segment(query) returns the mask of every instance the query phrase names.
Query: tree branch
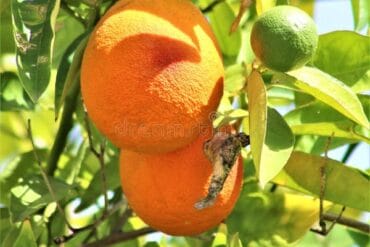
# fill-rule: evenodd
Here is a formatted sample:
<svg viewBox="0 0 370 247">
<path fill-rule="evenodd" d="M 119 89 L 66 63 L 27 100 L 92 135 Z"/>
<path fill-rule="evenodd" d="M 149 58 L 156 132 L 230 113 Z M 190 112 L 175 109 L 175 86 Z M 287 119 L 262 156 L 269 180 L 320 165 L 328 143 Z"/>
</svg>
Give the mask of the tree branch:
<svg viewBox="0 0 370 247">
<path fill-rule="evenodd" d="M 365 233 L 370 234 L 370 225 L 362 222 L 345 217 L 339 217 L 339 219 L 337 215 L 336 215 L 328 213 L 322 215 L 324 220 L 333 222 L 336 221 L 336 223 L 349 227 L 356 229 Z"/>
<path fill-rule="evenodd" d="M 133 239 L 150 233 L 156 232 L 156 230 L 152 228 L 148 227 L 146 227 L 141 229 L 128 232 L 117 232 L 113 233 L 105 238 L 102 239 L 94 242 L 83 245 L 83 247 L 95 247 L 106 246 L 125 241 Z"/>
</svg>

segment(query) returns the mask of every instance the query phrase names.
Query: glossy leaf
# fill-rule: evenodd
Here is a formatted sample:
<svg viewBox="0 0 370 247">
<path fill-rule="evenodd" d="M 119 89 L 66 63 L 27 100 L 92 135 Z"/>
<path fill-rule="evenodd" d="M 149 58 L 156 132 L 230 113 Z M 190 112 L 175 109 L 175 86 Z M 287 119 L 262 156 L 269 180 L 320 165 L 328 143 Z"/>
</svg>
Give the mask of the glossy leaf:
<svg viewBox="0 0 370 247">
<path fill-rule="evenodd" d="M 229 57 L 236 56 L 239 52 L 241 44 L 241 33 L 239 27 L 235 32 L 231 34 L 229 33 L 230 27 L 235 19 L 235 15 L 228 3 L 223 2 L 223 3 L 218 4 L 214 7 L 212 12 L 209 14 L 211 26 L 216 37 L 219 43 L 222 53 Z"/>
<path fill-rule="evenodd" d="M 284 118 L 290 126 L 295 135 L 308 135 L 308 134 L 324 136 L 331 136 L 333 133 L 335 137 L 349 138 L 348 139 L 363 141 L 370 143 L 369 131 L 351 121 L 344 116 L 323 103 L 316 101 L 295 109 L 287 114 Z M 369 104 L 369 110 L 370 108 L 370 102 Z"/>
<path fill-rule="evenodd" d="M 30 215 L 34 213 L 41 208 L 45 206 L 49 203 L 54 201 L 52 196 L 49 192 L 45 183 L 40 175 L 31 175 L 33 176 L 26 177 L 16 186 L 11 189 L 10 207 L 11 217 L 14 222 L 22 221 Z M 73 187 L 70 186 L 59 180 L 49 177 L 49 180 L 53 189 L 55 193 L 56 199 L 59 200 L 73 195 Z"/>
<path fill-rule="evenodd" d="M 355 32 L 347 31 L 337 31 L 321 35 L 319 38 L 318 48 L 315 54 L 313 62 L 316 67 L 336 78 L 357 91 L 360 91 L 370 89 L 370 80 L 368 81 L 367 88 L 363 85 L 358 85 L 359 80 L 364 76 L 366 72 L 370 70 L 370 37 L 361 35 Z"/>
<path fill-rule="evenodd" d="M 36 102 L 38 99 L 48 86 L 50 78 L 50 72 L 52 60 L 52 51 L 54 32 L 54 26 L 57 13 L 59 9 L 59 0 L 43 0 L 35 1 L 27 0 L 23 1 L 17 0 L 12 0 L 11 4 L 14 29 L 14 34 L 17 50 L 17 62 L 19 74 L 23 86 L 33 101 Z"/>
<path fill-rule="evenodd" d="M 369 124 L 359 100 L 355 93 L 347 86 L 340 81 L 329 75 L 317 69 L 305 67 L 287 73 L 294 78 L 290 81 L 284 81 L 288 83 L 293 83 L 294 86 L 322 101 L 338 111 L 350 119 L 363 126 L 369 129 Z"/>
<path fill-rule="evenodd" d="M 369 1 L 365 0 L 351 0 L 352 6 L 353 17 L 356 31 L 359 31 L 365 27 L 369 22 L 369 12 L 370 6 Z"/>
<path fill-rule="evenodd" d="M 370 195 L 368 192 L 370 185 L 369 175 L 359 170 L 346 166 L 340 162 L 322 157 L 299 152 L 293 152 L 287 164 L 284 169 L 274 180 L 275 183 L 295 189 L 299 190 L 308 191 L 316 195 L 319 195 L 321 178 L 320 171 L 321 166 L 326 165 L 326 176 L 325 199 L 339 204 L 366 211 L 370 211 Z"/>
<path fill-rule="evenodd" d="M 57 119 L 60 110 L 68 93 L 72 87 L 79 83 L 78 79 L 83 52 L 87 42 L 87 35 L 89 32 L 82 34 L 75 39 L 70 45 L 65 52 L 61 60 L 58 70 L 56 78 L 55 91 L 55 102 L 54 106 L 55 112 L 55 118 Z"/>
<path fill-rule="evenodd" d="M 273 7 L 276 5 L 276 1 L 278 0 L 256 0 L 256 6 L 257 14 L 260 15 L 264 12 Z"/>
</svg>

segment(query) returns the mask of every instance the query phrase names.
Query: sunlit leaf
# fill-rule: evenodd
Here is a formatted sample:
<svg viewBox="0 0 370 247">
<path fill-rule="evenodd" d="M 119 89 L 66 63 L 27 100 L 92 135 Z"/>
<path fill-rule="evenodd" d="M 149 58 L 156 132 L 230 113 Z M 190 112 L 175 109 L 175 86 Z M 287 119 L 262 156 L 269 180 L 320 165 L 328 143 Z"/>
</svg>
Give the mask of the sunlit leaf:
<svg viewBox="0 0 370 247">
<path fill-rule="evenodd" d="M 0 181 L 0 187 L 1 203 L 9 206 L 10 193 L 9 193 L 14 186 L 16 186 L 20 178 L 28 176 L 35 173 L 39 169 L 38 166 L 34 160 L 34 154 L 32 150 L 28 152 L 24 153 L 17 156 L 14 159 L 10 160 L 1 166 Z M 37 150 L 38 155 L 41 159 L 45 159 L 47 154 L 47 150 Z"/>
<path fill-rule="evenodd" d="M 235 120 L 241 120 L 245 118 L 249 115 L 247 111 L 240 109 L 236 109 L 234 110 L 230 110 L 218 115 L 216 119 L 214 121 L 214 125 L 217 129 L 218 128 L 225 125 L 230 123 Z"/>
<path fill-rule="evenodd" d="M 49 203 L 54 201 L 52 196 L 49 192 L 47 187 L 43 179 L 40 175 L 33 175 L 28 177 L 24 177 L 23 181 L 16 186 L 12 188 L 11 192 L 10 207 L 11 216 L 13 221 L 16 222 L 24 220 L 24 219 Z M 70 186 L 59 180 L 49 177 L 49 180 L 57 200 L 61 200 L 62 199 L 73 195 L 73 187 Z"/>
<path fill-rule="evenodd" d="M 368 1 L 366 0 L 351 0 L 352 6 L 353 17 L 356 31 L 359 31 L 365 27 L 369 22 L 369 13 L 370 5 Z"/>
<path fill-rule="evenodd" d="M 355 90 L 356 92 L 370 89 L 370 81 L 369 79 L 367 85 L 358 85 L 361 78 L 365 76 L 366 72 L 370 70 L 370 37 L 361 35 L 355 32 L 347 31 L 336 31 L 321 35 L 320 34 L 318 46 L 313 62 L 316 67 L 336 78 Z"/>
<path fill-rule="evenodd" d="M 353 122 L 327 105 L 316 101 L 295 109 L 287 114 L 284 118 L 290 126 L 293 132 L 297 135 L 306 135 L 308 134 L 324 136 L 331 136 L 333 133 L 335 137 L 339 137 L 363 141 L 370 143 L 369 131 Z"/>
<path fill-rule="evenodd" d="M 293 152 L 289 160 L 284 169 L 274 180 L 275 183 L 299 190 L 308 191 L 318 196 L 320 191 L 321 177 L 320 168 L 325 165 L 326 176 L 325 187 L 325 199 L 339 204 L 366 211 L 370 211 L 370 195 L 368 192 L 370 185 L 369 175 L 359 170 L 346 166 L 340 162 L 322 157 L 299 152 Z"/>
<path fill-rule="evenodd" d="M 224 84 L 226 92 L 227 90 L 230 94 L 234 95 L 238 95 L 244 87 L 245 86 L 246 78 L 245 79 L 246 73 L 246 69 L 244 65 L 242 64 L 233 64 L 235 65 L 228 66 L 225 71 L 225 82 Z"/>
<path fill-rule="evenodd" d="M 294 102 L 295 96 L 294 98 L 294 93 L 290 90 L 284 88 L 278 87 L 272 87 L 267 91 L 268 97 L 268 103 L 269 105 L 280 106 L 287 106 Z"/>
<path fill-rule="evenodd" d="M 91 181 L 89 186 L 84 192 L 84 193 L 81 198 L 81 202 L 80 204 L 76 209 L 76 211 L 80 211 L 86 208 L 92 204 L 95 203 L 98 197 L 103 194 L 102 187 L 102 181 L 101 172 L 102 171 L 98 170 Z M 106 174 L 109 174 L 109 179 L 106 180 L 106 185 L 108 190 L 112 190 L 120 186 L 120 181 L 118 169 L 117 163 L 118 165 L 118 159 L 116 155 L 111 161 L 106 164 L 105 171 Z"/>
<path fill-rule="evenodd" d="M 271 108 L 266 109 L 266 93 L 262 78 L 258 72 L 253 71 L 248 80 L 248 87 L 249 115 L 249 124 L 251 140 L 251 149 L 258 176 L 261 184 L 263 186 L 270 180 L 276 176 L 285 165 L 292 151 L 294 142 L 294 137 L 289 127 L 277 111 Z"/>
<path fill-rule="evenodd" d="M 243 247 L 242 243 L 239 237 L 239 235 L 240 234 L 236 233 L 235 234 L 231 236 L 230 242 L 228 246 L 231 247 Z"/>
<path fill-rule="evenodd" d="M 38 246 L 32 229 L 31 224 L 29 220 L 27 220 L 22 223 L 21 230 L 18 237 L 13 246 L 16 247 L 36 247 Z"/>
<path fill-rule="evenodd" d="M 289 4 L 297 7 L 304 11 L 311 16 L 315 15 L 314 14 L 315 5 L 315 1 L 311 0 L 286 0 L 290 3 Z M 277 0 L 278 2 L 282 0 Z"/>
<path fill-rule="evenodd" d="M 221 48 L 222 53 L 228 56 L 236 56 L 239 52 L 241 44 L 241 34 L 239 28 L 233 33 L 229 35 L 229 29 L 235 18 L 234 12 L 231 8 L 228 3 L 224 2 L 219 4 L 214 7 L 212 12 L 209 14 L 211 26 L 213 30 Z"/>
<path fill-rule="evenodd" d="M 260 15 L 264 12 L 273 7 L 276 5 L 276 0 L 256 0 L 256 6 L 257 14 Z"/>
<path fill-rule="evenodd" d="M 260 74 L 256 71 L 252 71 L 252 72 L 248 79 L 247 89 L 248 95 L 249 120 L 249 124 L 251 143 L 251 150 L 253 158 L 256 168 L 258 174 L 260 174 L 260 168 L 262 151 L 265 139 L 266 134 L 267 122 L 267 102 L 266 91 L 263 80 Z"/>
<path fill-rule="evenodd" d="M 260 191 L 256 182 L 250 179 L 245 182 L 245 183 L 239 199 L 232 213 L 227 219 L 227 223 L 230 233 L 239 232 L 239 236 L 243 243 L 248 243 L 243 246 L 287 246 L 288 243 L 293 243 L 302 237 L 317 221 L 319 217 L 319 200 L 311 197 L 298 194 L 282 193 L 278 190 L 273 193 L 269 192 Z M 330 203 L 324 202 L 324 211 L 330 209 Z"/>
<path fill-rule="evenodd" d="M 278 78 L 281 74 L 276 76 L 274 79 L 275 82 L 280 82 L 284 84 L 293 84 L 294 86 L 311 95 L 335 109 L 350 119 L 369 129 L 369 123 L 364 113 L 363 109 L 359 100 L 355 93 L 347 86 L 340 81 L 329 75 L 317 69 L 306 67 L 292 71 L 288 73 L 291 77 Z"/>
<path fill-rule="evenodd" d="M 227 245 L 227 236 L 228 232 L 227 227 L 225 224 L 220 224 L 220 225 L 217 232 L 216 231 L 215 236 L 213 242 L 211 246 L 214 247 L 226 247 Z"/>
</svg>

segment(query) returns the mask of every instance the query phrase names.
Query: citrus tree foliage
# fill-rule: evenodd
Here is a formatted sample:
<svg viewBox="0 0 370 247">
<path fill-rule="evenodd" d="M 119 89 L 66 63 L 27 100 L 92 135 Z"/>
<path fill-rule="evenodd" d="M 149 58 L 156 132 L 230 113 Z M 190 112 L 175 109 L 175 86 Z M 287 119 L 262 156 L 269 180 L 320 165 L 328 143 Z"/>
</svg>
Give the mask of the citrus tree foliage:
<svg viewBox="0 0 370 247">
<path fill-rule="evenodd" d="M 126 241 L 127 246 L 283 246 L 291 245 L 306 246 L 365 246 L 369 238 L 366 233 L 337 224 L 327 237 L 323 238 L 309 231 L 319 220 L 319 196 L 325 199 L 322 205 L 324 213 L 338 214 L 345 205 L 344 217 L 355 223 L 363 219 L 363 214 L 370 211 L 369 173 L 345 163 L 358 144 L 369 144 L 370 86 L 370 38 L 358 33 L 368 26 L 369 7 L 367 1 L 351 0 L 355 27 L 351 31 L 336 31 L 320 35 L 318 48 L 314 57 L 307 66 L 287 73 L 280 73 L 257 67 L 249 40 L 250 30 L 258 15 L 275 5 L 292 4 L 312 15 L 315 1 L 231 0 L 224 1 L 193 0 L 210 22 L 223 54 L 226 73 L 224 95 L 214 125 L 219 126 L 232 123 L 251 136 L 251 146 L 242 152 L 245 168 L 243 191 L 233 212 L 218 228 L 196 237 L 172 237 L 161 234 L 146 236 L 156 230 L 147 226 L 128 209 L 120 187 L 118 167 L 118 149 L 108 142 L 86 118 L 79 90 L 79 79 L 81 59 L 88 38 L 95 24 L 116 0 L 2 0 L 0 4 L 1 22 L 1 47 L 0 62 L 1 84 L 0 107 L 1 111 L 0 128 L 0 246 L 48 246 L 64 242 L 64 246 L 99 246 Z M 347 147 L 340 160 L 329 159 L 323 154 L 336 147 Z"/>
</svg>

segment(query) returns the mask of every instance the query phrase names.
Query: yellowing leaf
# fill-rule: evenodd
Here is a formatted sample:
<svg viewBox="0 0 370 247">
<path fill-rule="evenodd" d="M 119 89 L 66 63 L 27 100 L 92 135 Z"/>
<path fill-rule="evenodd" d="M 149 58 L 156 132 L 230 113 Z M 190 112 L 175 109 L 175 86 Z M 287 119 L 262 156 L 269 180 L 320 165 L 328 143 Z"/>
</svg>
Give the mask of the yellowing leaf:
<svg viewBox="0 0 370 247">
<path fill-rule="evenodd" d="M 251 150 L 260 183 L 263 186 L 277 175 L 285 165 L 293 149 L 294 137 L 288 125 L 287 124 L 277 111 L 271 108 L 266 109 L 266 92 L 262 78 L 258 72 L 254 71 L 250 76 L 248 83 L 248 90 L 249 112 L 250 112 L 249 121 L 251 141 Z"/>
<path fill-rule="evenodd" d="M 247 87 L 249 108 L 249 124 L 251 140 L 251 150 L 253 158 L 256 168 L 258 175 L 260 171 L 260 163 L 262 152 L 263 144 L 265 139 L 267 123 L 267 104 L 266 91 L 263 80 L 261 76 L 258 72 L 254 70 L 251 74 L 248 79 L 248 83 Z"/>
</svg>

